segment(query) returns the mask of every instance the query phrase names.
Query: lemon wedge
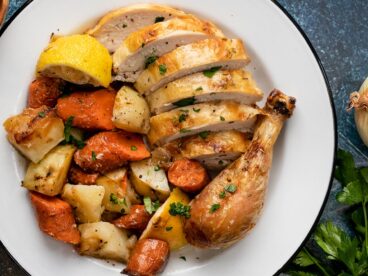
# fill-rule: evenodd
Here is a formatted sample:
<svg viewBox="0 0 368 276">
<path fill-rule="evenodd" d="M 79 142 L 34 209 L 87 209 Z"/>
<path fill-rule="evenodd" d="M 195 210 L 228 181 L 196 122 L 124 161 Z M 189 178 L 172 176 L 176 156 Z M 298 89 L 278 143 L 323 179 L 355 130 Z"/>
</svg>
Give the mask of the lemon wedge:
<svg viewBox="0 0 368 276">
<path fill-rule="evenodd" d="M 40 55 L 37 66 L 37 74 L 50 77 L 57 77 L 76 84 L 90 84 L 94 86 L 102 86 L 107 87 L 111 81 L 111 75 L 112 59 L 107 49 L 97 40 L 89 35 L 83 34 L 85 35 L 74 35 L 61 37 L 49 43 L 46 49 Z"/>
</svg>

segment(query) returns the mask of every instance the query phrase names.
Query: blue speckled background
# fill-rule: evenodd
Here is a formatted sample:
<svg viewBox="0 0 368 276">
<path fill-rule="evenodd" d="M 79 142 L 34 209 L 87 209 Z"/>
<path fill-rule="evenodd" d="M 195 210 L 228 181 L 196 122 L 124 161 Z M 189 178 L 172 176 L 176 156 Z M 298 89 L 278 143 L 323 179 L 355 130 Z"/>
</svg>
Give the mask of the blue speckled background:
<svg viewBox="0 0 368 276">
<path fill-rule="evenodd" d="M 353 114 L 345 111 L 349 93 L 359 89 L 360 85 L 368 75 L 368 0 L 363 0 L 281 0 L 277 1 L 286 9 L 302 28 L 314 46 L 327 74 L 332 90 L 338 122 L 338 146 L 353 153 L 359 165 L 367 165 L 368 150 L 360 139 L 355 128 Z M 341 186 L 335 181 L 330 194 L 329 199 L 322 216 L 321 220 L 332 220 L 349 231 L 349 226 L 344 217 L 344 208 L 335 201 L 335 196 Z M 0 276 L 27 275 L 11 259 L 3 248 L 0 248 Z M 26 1 L 22 0 L 10 0 L 10 6 L 7 19 Z M 316 254 L 320 254 L 311 241 L 306 244 Z"/>
</svg>

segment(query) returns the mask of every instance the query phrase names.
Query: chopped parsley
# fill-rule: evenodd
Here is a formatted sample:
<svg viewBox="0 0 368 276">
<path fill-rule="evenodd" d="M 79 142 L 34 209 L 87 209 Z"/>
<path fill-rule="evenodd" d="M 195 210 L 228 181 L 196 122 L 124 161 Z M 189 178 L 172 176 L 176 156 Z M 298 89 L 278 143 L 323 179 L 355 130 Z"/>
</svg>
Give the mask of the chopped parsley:
<svg viewBox="0 0 368 276">
<path fill-rule="evenodd" d="M 131 145 L 131 150 L 133 151 L 137 151 L 137 147 L 133 145 L 132 147 Z"/>
<path fill-rule="evenodd" d="M 96 161 L 97 157 L 96 158 L 96 154 L 93 150 L 91 154 L 92 158 L 92 161 Z"/>
<path fill-rule="evenodd" d="M 159 201 L 152 202 L 151 198 L 149 197 L 144 197 L 143 201 L 144 203 L 145 208 L 148 214 L 149 213 L 150 215 L 157 211 L 160 206 L 160 205 Z"/>
<path fill-rule="evenodd" d="M 155 18 L 155 23 L 161 22 L 165 20 L 165 17 L 159 16 Z"/>
<path fill-rule="evenodd" d="M 218 67 L 213 67 L 207 70 L 203 71 L 203 73 L 206 77 L 211 78 L 212 78 L 217 71 L 221 69 L 221 66 L 216 66 Z"/>
<path fill-rule="evenodd" d="M 184 122 L 188 116 L 187 114 L 183 113 L 179 115 L 179 120 L 178 118 L 179 122 L 179 123 Z"/>
<path fill-rule="evenodd" d="M 198 134 L 200 138 L 205 139 L 207 138 L 210 132 L 208 131 L 203 131 Z"/>
<path fill-rule="evenodd" d="M 195 102 L 195 98 L 193 97 L 189 97 L 191 98 L 186 98 L 173 103 L 172 104 L 178 107 L 182 107 L 194 104 Z"/>
<path fill-rule="evenodd" d="M 154 171 L 159 171 L 161 168 L 157 165 L 155 166 L 154 167 Z"/>
<path fill-rule="evenodd" d="M 184 256 L 180 256 L 179 258 L 185 261 L 186 261 L 186 257 Z"/>
<path fill-rule="evenodd" d="M 175 202 L 170 204 L 170 208 L 169 211 L 170 215 L 174 216 L 179 215 L 177 216 L 182 216 L 188 219 L 192 216 L 190 214 L 191 206 L 182 204 L 181 202 Z"/>
<path fill-rule="evenodd" d="M 156 61 L 158 57 L 156 56 L 150 56 L 146 59 L 145 64 L 145 69 L 151 64 L 155 62 Z"/>
<path fill-rule="evenodd" d="M 219 194 L 219 198 L 223 199 L 223 197 L 224 199 L 226 195 L 225 191 L 223 191 Z"/>
<path fill-rule="evenodd" d="M 225 118 L 222 116 L 220 116 L 220 120 L 223 121 L 225 121 Z"/>
<path fill-rule="evenodd" d="M 229 184 L 231 185 L 227 185 L 225 188 L 225 191 L 231 193 L 235 193 L 237 189 L 237 186 L 233 185 L 235 184 Z"/>
<path fill-rule="evenodd" d="M 77 146 L 78 149 L 82 149 L 85 145 L 85 142 L 76 138 L 71 134 L 72 129 L 72 123 L 74 119 L 74 116 L 69 116 L 65 122 L 64 131 L 64 138 L 65 136 L 63 143 L 66 144 L 72 144 L 76 146 Z"/>
<path fill-rule="evenodd" d="M 169 226 L 165 228 L 166 231 L 170 231 L 174 228 L 171 226 Z"/>
<path fill-rule="evenodd" d="M 38 115 L 39 117 L 44 118 L 46 116 L 45 112 L 39 112 Z"/>
<path fill-rule="evenodd" d="M 202 91 L 204 89 L 201 87 L 199 87 L 194 90 L 196 91 Z"/>
<path fill-rule="evenodd" d="M 199 107 L 198 109 L 194 108 L 193 107 L 193 111 L 197 113 L 200 112 L 201 109 Z"/>
<path fill-rule="evenodd" d="M 167 68 L 165 64 L 161 64 L 160 63 L 159 68 L 160 75 L 164 75 L 167 71 Z"/>
<path fill-rule="evenodd" d="M 125 204 L 123 205 L 127 206 L 126 200 L 125 198 L 121 199 L 118 198 L 114 193 L 110 193 L 110 199 L 109 197 L 110 202 L 111 202 L 115 205 L 120 205 Z"/>
<path fill-rule="evenodd" d="M 220 208 L 220 204 L 216 203 L 217 204 L 213 204 L 210 209 L 209 211 L 210 213 L 214 213 L 216 211 Z"/>
</svg>

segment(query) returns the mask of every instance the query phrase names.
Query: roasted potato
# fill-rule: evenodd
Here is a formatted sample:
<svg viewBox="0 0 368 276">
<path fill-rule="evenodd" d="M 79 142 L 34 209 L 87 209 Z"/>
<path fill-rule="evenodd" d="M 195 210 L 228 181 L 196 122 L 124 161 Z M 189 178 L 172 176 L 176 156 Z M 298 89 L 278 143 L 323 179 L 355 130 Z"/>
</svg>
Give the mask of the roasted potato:
<svg viewBox="0 0 368 276">
<path fill-rule="evenodd" d="M 96 181 L 96 185 L 104 187 L 105 191 L 104 197 L 102 202 L 105 210 L 113 212 L 118 212 L 124 214 L 129 213 L 131 204 L 125 190 L 124 190 L 121 182 L 115 181 L 105 176 L 101 176 Z"/>
<path fill-rule="evenodd" d="M 64 139 L 64 124 L 62 120 L 58 118 L 53 110 L 45 106 L 37 108 L 26 108 L 22 113 L 7 119 L 4 123 L 4 127 L 7 132 L 7 137 L 10 143 L 26 157 L 30 160 L 35 163 L 39 162 L 47 153 Z"/>
<path fill-rule="evenodd" d="M 127 131 L 132 132 L 147 134 L 149 130 L 149 122 L 150 114 L 148 105 L 144 98 L 135 91 L 127 86 L 123 86 L 118 92 L 116 96 L 113 111 L 113 123 L 116 127 Z"/>
<path fill-rule="evenodd" d="M 153 164 L 152 159 L 146 159 L 144 160 L 130 163 L 131 173 L 131 180 L 137 193 L 143 196 L 149 196 L 153 200 L 160 199 L 158 200 L 163 201 L 169 196 L 170 190 L 165 172 L 158 166 Z"/>
<path fill-rule="evenodd" d="M 132 186 L 131 182 L 129 180 L 128 176 L 128 172 L 126 168 L 122 168 L 106 173 L 105 176 L 109 178 L 122 184 L 123 189 L 126 189 L 126 194 L 131 204 L 141 204 L 142 202 L 139 195 L 137 194 Z"/>
<path fill-rule="evenodd" d="M 38 163 L 30 163 L 27 170 L 22 186 L 30 190 L 36 191 L 43 194 L 50 196 L 54 196 L 61 193 L 63 187 L 66 180 L 68 171 L 72 160 L 73 155 L 76 149 L 73 145 L 61 145 L 56 147 L 52 150 Z"/>
<path fill-rule="evenodd" d="M 102 202 L 104 195 L 105 191 L 102 186 L 92 185 L 81 185 L 83 184 L 76 185 L 66 184 L 63 189 L 62 198 L 75 208 L 75 212 L 78 222 L 83 223 L 88 223 L 97 222 L 101 220 L 101 215 L 103 211 Z"/>
<path fill-rule="evenodd" d="M 170 214 L 171 203 L 180 203 L 184 205 L 189 205 L 189 199 L 187 195 L 182 192 L 176 187 L 172 192 L 169 197 L 165 202 L 156 212 L 149 222 L 145 230 L 141 235 L 140 239 L 153 238 L 165 241 L 170 245 L 170 249 L 173 250 L 178 249 L 182 247 L 187 244 L 183 228 L 183 223 L 182 219 L 179 215 L 174 216 Z"/>
<path fill-rule="evenodd" d="M 134 236 L 128 238 L 126 231 L 117 227 L 110 223 L 106 222 L 97 222 L 95 223 L 88 223 L 79 225 L 79 230 L 81 233 L 81 240 L 79 248 L 79 253 L 83 255 L 87 255 L 99 258 L 106 259 L 110 259 L 122 262 L 125 262 L 129 259 L 130 251 L 133 247 L 136 241 L 136 237 Z"/>
</svg>

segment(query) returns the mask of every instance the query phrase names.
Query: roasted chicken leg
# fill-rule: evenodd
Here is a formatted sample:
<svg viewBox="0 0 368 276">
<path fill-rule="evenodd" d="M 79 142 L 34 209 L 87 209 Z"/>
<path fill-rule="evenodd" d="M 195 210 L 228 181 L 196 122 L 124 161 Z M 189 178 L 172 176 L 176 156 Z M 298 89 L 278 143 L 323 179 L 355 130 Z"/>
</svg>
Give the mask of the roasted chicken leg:
<svg viewBox="0 0 368 276">
<path fill-rule="evenodd" d="M 271 93 L 264 108 L 266 115 L 260 119 L 253 139 L 247 152 L 225 169 L 215 178 L 206 187 L 191 203 L 191 217 L 185 221 L 185 231 L 188 242 L 193 245 L 204 248 L 222 248 L 227 247 L 244 237 L 246 233 L 252 229 L 257 221 L 261 212 L 264 202 L 264 198 L 267 187 L 269 172 L 271 167 L 273 147 L 282 128 L 284 121 L 292 115 L 296 100 L 292 97 L 287 96 L 278 90 L 271 91 Z"/>
</svg>

